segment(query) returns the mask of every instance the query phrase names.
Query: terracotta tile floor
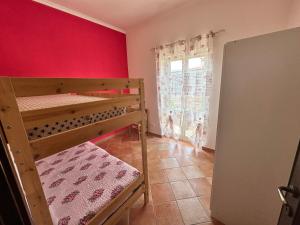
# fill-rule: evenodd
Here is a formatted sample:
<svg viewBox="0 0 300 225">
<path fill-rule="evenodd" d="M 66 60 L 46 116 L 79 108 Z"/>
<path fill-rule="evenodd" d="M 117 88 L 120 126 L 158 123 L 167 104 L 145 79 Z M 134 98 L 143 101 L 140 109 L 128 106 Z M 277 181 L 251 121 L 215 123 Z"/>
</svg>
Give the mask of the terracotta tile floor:
<svg viewBox="0 0 300 225">
<path fill-rule="evenodd" d="M 132 208 L 130 212 L 130 225 L 221 225 L 221 223 L 215 222 L 210 216 L 210 207 L 211 179 L 213 171 L 214 153 L 203 151 L 196 152 L 192 146 L 186 143 L 180 142 L 165 138 L 147 137 L 148 151 L 148 160 L 150 188 L 150 203 L 146 206 L 143 205 L 143 198 L 139 199 Z M 130 137 L 126 134 L 124 134 L 105 141 L 99 144 L 103 148 L 112 154 L 142 171 L 142 165 L 140 144 L 135 135 L 133 133 Z"/>
</svg>

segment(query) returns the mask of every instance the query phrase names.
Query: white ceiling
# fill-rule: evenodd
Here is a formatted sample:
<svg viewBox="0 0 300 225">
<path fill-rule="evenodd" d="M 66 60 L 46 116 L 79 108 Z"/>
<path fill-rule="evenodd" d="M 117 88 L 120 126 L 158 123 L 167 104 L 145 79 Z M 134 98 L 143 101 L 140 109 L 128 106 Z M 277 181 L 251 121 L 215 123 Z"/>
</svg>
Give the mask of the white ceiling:
<svg viewBox="0 0 300 225">
<path fill-rule="evenodd" d="M 122 30 L 125 30 L 132 26 L 140 23 L 161 13 L 169 10 L 189 1 L 190 0 L 34 0 L 36 1 L 59 9 L 61 5 L 61 10 L 66 11 L 71 10 L 75 15 L 74 11 L 78 13 L 89 18 L 100 21 L 111 25 Z"/>
</svg>

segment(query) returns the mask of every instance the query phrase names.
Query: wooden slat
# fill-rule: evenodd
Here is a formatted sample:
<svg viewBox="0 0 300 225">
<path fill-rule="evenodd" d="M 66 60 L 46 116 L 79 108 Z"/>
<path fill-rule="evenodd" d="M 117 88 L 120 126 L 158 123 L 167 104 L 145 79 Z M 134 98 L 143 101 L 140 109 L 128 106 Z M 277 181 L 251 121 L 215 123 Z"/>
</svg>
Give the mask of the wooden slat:
<svg viewBox="0 0 300 225">
<path fill-rule="evenodd" d="M 140 104 L 140 109 L 142 113 L 141 130 L 140 136 L 141 136 L 142 156 L 143 170 L 145 182 L 145 190 L 144 201 L 146 205 L 149 201 L 149 186 L 148 169 L 147 150 L 146 128 L 147 124 L 147 118 L 145 106 L 145 102 L 144 85 L 143 80 L 140 80 L 140 87 L 139 91 L 141 99 Z"/>
<path fill-rule="evenodd" d="M 32 156 L 31 148 L 28 141 L 26 133 L 18 107 L 11 82 L 9 78 L 0 78 L 0 113 L 1 121 L 5 135 L 9 145 L 9 150 L 13 156 L 13 160 L 18 171 L 23 188 L 30 210 L 34 224 L 48 225 L 52 224 L 50 213 L 46 201 L 35 165 Z"/>
<path fill-rule="evenodd" d="M 97 97 L 112 98 L 120 97 L 131 96 L 135 96 L 138 94 L 132 94 L 116 93 L 109 93 L 93 92 L 81 92 L 83 93 L 78 93 L 78 94 L 86 96 L 93 96 Z"/>
<path fill-rule="evenodd" d="M 33 150 L 33 155 L 36 160 L 40 159 L 61 151 L 79 144 L 97 137 L 104 134 L 108 133 L 119 128 L 125 127 L 131 124 L 140 122 L 142 118 L 142 114 L 140 110 L 135 112 L 129 113 L 116 117 L 77 128 L 67 131 L 42 138 L 36 140 L 30 141 L 31 146 Z"/>
<path fill-rule="evenodd" d="M 91 91 L 103 90 L 120 89 L 135 88 L 139 88 L 139 79 L 93 79 L 71 78 L 11 78 L 12 82 L 15 92 L 16 97 L 27 96 L 32 96 L 53 94 L 72 93 Z"/>
<path fill-rule="evenodd" d="M 26 129 L 35 127 L 44 126 L 44 125 L 66 120 L 67 119 L 79 118 L 81 116 L 89 115 L 89 114 L 111 110 L 115 109 L 119 107 L 125 107 L 137 104 L 139 104 L 140 100 L 140 95 L 135 95 L 133 96 L 128 96 L 109 99 L 101 100 L 93 102 L 89 102 L 71 105 L 68 105 L 43 109 L 34 110 L 26 111 L 21 112 L 21 113 Z"/>
<path fill-rule="evenodd" d="M 131 197 L 127 199 L 125 203 L 113 214 L 112 215 L 109 219 L 107 219 L 103 225 L 114 225 L 119 222 L 122 217 L 127 210 L 130 210 L 131 206 L 136 202 L 145 191 L 145 185 L 143 185 L 137 189 Z"/>
<path fill-rule="evenodd" d="M 93 219 L 89 221 L 88 225 L 97 225 L 102 221 L 109 217 L 111 215 L 112 211 L 119 207 L 120 203 L 125 201 L 131 193 L 133 193 L 140 185 L 141 187 L 144 180 L 144 178 L 145 177 L 141 176 L 139 178 L 127 187 L 114 199 L 105 207 L 101 208 L 103 209 L 99 211 Z"/>
</svg>

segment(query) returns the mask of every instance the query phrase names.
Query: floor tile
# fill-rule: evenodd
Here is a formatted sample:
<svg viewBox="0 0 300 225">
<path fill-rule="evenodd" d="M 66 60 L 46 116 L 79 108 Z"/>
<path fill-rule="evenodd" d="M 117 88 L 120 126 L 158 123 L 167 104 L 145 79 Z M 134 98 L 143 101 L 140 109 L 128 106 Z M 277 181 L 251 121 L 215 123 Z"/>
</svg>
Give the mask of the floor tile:
<svg viewBox="0 0 300 225">
<path fill-rule="evenodd" d="M 171 186 L 174 193 L 175 197 L 177 200 L 180 199 L 196 197 L 196 195 L 191 187 L 189 182 L 186 180 L 181 181 L 171 182 Z"/>
<path fill-rule="evenodd" d="M 176 156 L 177 153 L 178 155 L 179 150 L 177 149 L 173 149 L 175 150 L 167 150 L 159 151 L 158 156 L 159 154 L 159 157 L 163 159 L 164 158 L 171 158 Z"/>
<path fill-rule="evenodd" d="M 191 198 L 187 199 L 177 200 L 178 206 L 182 216 L 185 225 L 193 225 L 199 223 L 209 222 L 209 218 L 206 213 L 204 209 L 200 203 L 197 198 Z"/>
<path fill-rule="evenodd" d="M 132 206 L 132 208 L 139 208 L 143 207 L 144 203 L 144 199 L 143 194 Z"/>
<path fill-rule="evenodd" d="M 204 178 L 200 178 L 190 179 L 189 181 L 193 190 L 197 196 L 210 196 L 211 192 L 211 185 L 207 179 L 206 177 Z"/>
<path fill-rule="evenodd" d="M 177 205 L 176 201 L 172 201 L 174 202 L 169 202 L 167 203 L 154 206 L 154 210 L 156 218 L 157 224 L 158 225 L 183 225 L 183 221 L 179 210 Z"/>
<path fill-rule="evenodd" d="M 154 204 L 158 204 L 168 202 L 175 200 L 175 196 L 174 195 L 170 184 L 169 183 L 165 183 L 163 184 L 155 184 L 151 185 L 151 189 L 153 201 Z"/>
<path fill-rule="evenodd" d="M 195 166 L 188 166 L 186 167 L 182 167 L 182 169 L 185 175 L 188 179 L 192 179 L 197 178 L 205 177 L 205 176 L 202 171 L 201 171 L 199 167 Z"/>
<path fill-rule="evenodd" d="M 207 153 L 204 152 L 204 151 L 200 151 L 194 154 L 196 155 L 193 155 L 193 159 L 195 164 L 199 165 L 205 163 L 211 163 L 209 159 L 208 158 Z"/>
<path fill-rule="evenodd" d="M 203 207 L 206 211 L 209 216 L 211 212 L 210 207 L 210 196 L 201 196 L 203 197 L 198 197 L 198 199 Z"/>
<path fill-rule="evenodd" d="M 180 156 L 176 155 L 176 158 L 178 162 L 181 167 L 186 166 L 190 166 L 194 165 L 194 163 L 191 157 L 186 156 L 182 155 Z"/>
<path fill-rule="evenodd" d="M 132 160 L 132 161 L 131 165 L 140 171 L 143 171 L 143 167 L 142 160 Z"/>
<path fill-rule="evenodd" d="M 165 171 L 163 170 L 158 170 L 156 171 L 151 171 L 149 172 L 149 176 L 150 184 L 163 183 L 169 182 L 168 177 Z"/>
<path fill-rule="evenodd" d="M 161 170 L 162 168 L 161 164 L 161 160 L 159 159 L 156 159 L 152 160 L 148 160 L 148 167 L 149 171 L 154 171 Z"/>
<path fill-rule="evenodd" d="M 118 155 L 118 158 L 123 161 L 131 165 L 132 165 L 132 162 L 133 160 L 131 156 L 127 154 L 121 154 L 123 155 Z"/>
<path fill-rule="evenodd" d="M 167 159 L 163 159 L 159 160 L 161 161 L 161 168 L 163 169 L 174 168 L 179 167 L 179 165 L 176 159 L 177 158 L 165 158 Z"/>
<path fill-rule="evenodd" d="M 213 164 L 211 163 L 203 163 L 199 165 L 198 166 L 206 177 L 212 177 L 213 175 Z"/>
<path fill-rule="evenodd" d="M 212 225 L 222 225 L 221 223 L 213 222 L 210 216 L 210 192 L 212 179 L 214 160 L 214 152 L 198 150 L 197 152 L 189 143 L 177 141 L 171 139 L 148 136 L 147 139 L 148 149 L 147 147 L 150 187 L 150 203 L 145 207 L 143 196 L 137 200 L 132 207 L 130 215 L 130 225 Z M 108 140 L 101 142 L 100 145 L 106 150 L 117 157 L 142 171 L 142 161 L 141 146 L 136 134 L 129 135 L 127 134 L 118 135 Z"/>
<path fill-rule="evenodd" d="M 143 195 L 133 204 L 132 208 L 140 208 L 144 206 L 145 205 L 144 200 L 144 195 Z M 153 201 L 152 197 L 151 188 L 149 191 L 149 204 L 153 205 Z"/>
<path fill-rule="evenodd" d="M 171 168 L 169 169 L 165 169 L 165 172 L 167 176 L 169 181 L 171 182 L 174 181 L 183 180 L 187 179 L 184 174 L 181 168 Z"/>
<path fill-rule="evenodd" d="M 168 150 L 169 148 L 169 143 L 155 143 L 150 147 L 160 151 Z"/>
<path fill-rule="evenodd" d="M 148 152 L 147 156 L 148 160 L 156 160 L 160 159 L 159 152 L 161 152 L 156 150 L 154 151 Z"/>
<path fill-rule="evenodd" d="M 212 185 L 212 177 L 206 177 L 206 178 L 211 185 Z"/>
<path fill-rule="evenodd" d="M 204 152 L 206 157 L 208 160 L 209 161 L 213 163 L 214 163 L 214 160 L 215 156 L 214 158 L 215 154 L 214 156 L 214 151 L 202 151 Z"/>
<path fill-rule="evenodd" d="M 195 154 L 195 150 L 194 147 L 190 146 L 182 146 L 182 150 L 185 155 L 194 155 Z"/>
<path fill-rule="evenodd" d="M 142 160 L 142 153 L 140 152 L 135 152 L 131 154 L 127 154 L 131 156 L 133 160 Z"/>
<path fill-rule="evenodd" d="M 155 217 L 154 212 L 153 205 L 149 204 L 148 205 L 138 208 L 132 208 L 130 211 L 130 225 L 156 225 Z"/>
<path fill-rule="evenodd" d="M 132 148 L 128 146 L 125 146 L 121 143 L 114 143 L 114 144 L 109 146 L 110 152 L 115 155 L 122 154 L 131 154 L 132 152 Z"/>
</svg>

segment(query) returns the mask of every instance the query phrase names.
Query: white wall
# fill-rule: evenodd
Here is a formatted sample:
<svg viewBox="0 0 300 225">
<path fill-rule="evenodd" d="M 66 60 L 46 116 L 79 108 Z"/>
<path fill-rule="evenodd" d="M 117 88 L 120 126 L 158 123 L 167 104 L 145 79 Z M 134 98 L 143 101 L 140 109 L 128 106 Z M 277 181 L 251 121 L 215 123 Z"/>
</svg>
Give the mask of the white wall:
<svg viewBox="0 0 300 225">
<path fill-rule="evenodd" d="M 276 225 L 281 207 L 281 202 L 277 192 L 277 186 L 287 185 L 300 136 L 300 87 L 300 69 L 299 65 L 300 59 L 300 28 L 290 30 L 237 41 L 226 44 L 224 56 L 217 141 L 216 150 L 216 156 L 212 189 L 212 199 L 211 203 L 212 215 L 227 225 Z"/>
<path fill-rule="evenodd" d="M 160 132 L 158 120 L 157 98 L 154 53 L 150 49 L 158 45 L 172 42 L 181 39 L 188 38 L 213 30 L 226 29 L 226 33 L 221 33 L 215 40 L 214 59 L 215 63 L 213 80 L 214 82 L 211 100 L 208 137 L 208 143 L 206 147 L 215 148 L 220 86 L 223 49 L 224 43 L 233 40 L 270 32 L 282 29 L 286 27 L 290 0 L 253 0 L 249 1 L 239 0 L 190 0 L 187 4 L 183 6 L 156 17 L 149 21 L 132 28 L 127 31 L 127 46 L 129 70 L 129 77 L 140 77 L 145 79 L 146 105 L 150 112 L 149 119 L 151 132 L 159 134 Z"/>
<path fill-rule="evenodd" d="M 290 7 L 289 18 L 288 23 L 288 27 L 292 28 L 293 27 L 300 27 L 300 0 L 292 0 Z"/>
</svg>

